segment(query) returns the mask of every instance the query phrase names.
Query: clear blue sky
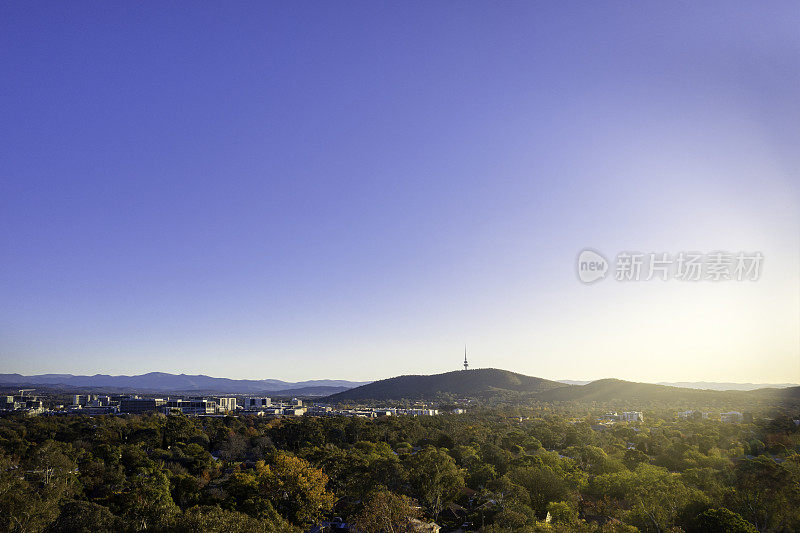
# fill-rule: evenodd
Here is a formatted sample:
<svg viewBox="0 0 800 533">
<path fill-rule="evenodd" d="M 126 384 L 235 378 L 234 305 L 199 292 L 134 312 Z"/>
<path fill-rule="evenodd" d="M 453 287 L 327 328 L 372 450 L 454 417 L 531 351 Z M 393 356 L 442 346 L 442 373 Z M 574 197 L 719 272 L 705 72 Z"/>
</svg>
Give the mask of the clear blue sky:
<svg viewBox="0 0 800 533">
<path fill-rule="evenodd" d="M 466 342 L 474 365 L 500 367 L 549 378 L 591 379 L 610 376 L 643 380 L 800 381 L 800 6 L 796 3 L 714 3 L 354 2 L 165 3 L 3 2 L 0 16 L 0 372 L 137 373 L 156 370 L 232 377 L 376 379 L 402 373 L 426 373 L 457 369 Z M 749 283 L 658 283 L 582 285 L 575 280 L 574 256 L 587 245 L 613 256 L 619 251 L 760 250 L 766 258 L 762 280 Z"/>
</svg>

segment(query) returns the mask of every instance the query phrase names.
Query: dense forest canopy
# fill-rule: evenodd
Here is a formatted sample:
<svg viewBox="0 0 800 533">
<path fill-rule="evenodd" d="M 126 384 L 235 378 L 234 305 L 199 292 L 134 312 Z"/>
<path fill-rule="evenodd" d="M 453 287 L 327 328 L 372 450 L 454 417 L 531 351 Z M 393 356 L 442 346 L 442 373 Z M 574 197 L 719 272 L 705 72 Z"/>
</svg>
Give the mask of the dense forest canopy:
<svg viewBox="0 0 800 533">
<path fill-rule="evenodd" d="M 492 533 L 526 531 L 742 531 L 800 531 L 800 431 L 797 411 L 776 410 L 749 423 L 726 424 L 716 420 L 681 420 L 668 411 L 645 411 L 645 422 L 598 425 L 590 407 L 573 405 L 531 407 L 474 408 L 465 415 L 378 418 L 312 417 L 273 419 L 252 416 L 190 417 L 179 415 L 2 417 L 0 428 L 0 530 L 12 532 L 66 531 L 226 531 L 299 532 L 337 516 L 365 531 L 411 531 L 413 518 L 447 527 Z"/>
</svg>

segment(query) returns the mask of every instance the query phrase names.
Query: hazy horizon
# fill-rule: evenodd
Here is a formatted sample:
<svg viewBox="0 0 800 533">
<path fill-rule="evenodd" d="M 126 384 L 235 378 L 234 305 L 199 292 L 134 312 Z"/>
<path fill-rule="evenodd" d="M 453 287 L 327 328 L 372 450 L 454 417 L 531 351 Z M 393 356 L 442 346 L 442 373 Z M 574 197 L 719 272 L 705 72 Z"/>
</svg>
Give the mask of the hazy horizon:
<svg viewBox="0 0 800 533">
<path fill-rule="evenodd" d="M 81 376 L 92 377 L 97 376 L 126 377 L 150 374 L 163 374 L 196 376 L 204 376 L 213 378 L 239 380 L 262 380 L 267 381 L 271 380 L 292 383 L 314 381 L 347 381 L 353 383 L 368 383 L 398 376 L 384 376 L 363 380 L 357 380 L 346 377 L 314 377 L 290 380 L 275 376 L 263 377 L 248 376 L 244 377 L 236 377 L 213 375 L 201 373 L 177 372 L 168 372 L 154 370 L 137 374 L 116 374 L 105 372 L 98 372 L 91 374 L 77 374 L 69 372 L 50 372 L 34 374 L 22 374 L 18 372 L 0 372 L 0 374 L 18 374 L 24 377 L 51 376 Z M 644 383 L 668 385 L 672 386 L 693 385 L 695 389 L 704 384 L 713 385 L 729 385 L 763 387 L 772 386 L 783 387 L 800 386 L 800 383 L 788 382 L 732 382 L 710 381 L 640 381 Z M 542 378 L 566 384 L 576 384 L 581 385 L 604 379 L 621 379 L 615 376 L 607 376 L 590 380 L 586 380 L 567 378 L 560 379 L 542 376 L 530 376 Z M 493 369 L 493 367 L 479 367 L 470 369 Z M 513 369 L 500 369 L 513 372 Z M 456 372 L 462 369 L 450 370 Z"/>
<path fill-rule="evenodd" d="M 0 161 L 0 373 L 139 374 L 152 371 L 246 378 L 362 380 L 458 370 L 466 343 L 472 366 L 502 368 L 546 379 L 773 383 L 800 381 L 800 4 L 752 4 L 599 5 L 442 3 L 254 4 L 240 6 L 84 3 L 0 4 Z M 729 251 L 764 254 L 757 281 L 603 281 L 587 286 L 576 278 L 576 256 L 589 247 L 611 259 L 621 252 L 664 253 Z"/>
</svg>

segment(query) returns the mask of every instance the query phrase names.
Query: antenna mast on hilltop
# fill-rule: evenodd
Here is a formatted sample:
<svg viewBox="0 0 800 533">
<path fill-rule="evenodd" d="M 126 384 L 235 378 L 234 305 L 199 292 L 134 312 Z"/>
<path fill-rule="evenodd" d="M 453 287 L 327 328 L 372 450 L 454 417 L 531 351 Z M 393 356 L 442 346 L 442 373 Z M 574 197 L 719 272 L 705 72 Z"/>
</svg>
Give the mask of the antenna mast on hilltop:
<svg viewBox="0 0 800 533">
<path fill-rule="evenodd" d="M 466 346 L 465 344 L 464 362 L 463 364 L 464 370 L 468 370 L 467 351 Z"/>
</svg>

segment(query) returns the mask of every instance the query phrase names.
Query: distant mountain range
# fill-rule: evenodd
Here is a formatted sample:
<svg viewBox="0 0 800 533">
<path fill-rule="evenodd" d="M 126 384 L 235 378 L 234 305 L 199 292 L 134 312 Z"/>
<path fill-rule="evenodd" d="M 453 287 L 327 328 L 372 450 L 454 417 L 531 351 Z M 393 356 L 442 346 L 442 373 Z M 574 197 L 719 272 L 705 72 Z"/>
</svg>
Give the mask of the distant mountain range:
<svg viewBox="0 0 800 533">
<path fill-rule="evenodd" d="M 742 406 L 759 399 L 784 400 L 800 400 L 800 386 L 781 388 L 763 388 L 752 390 L 721 390 L 690 388 L 655 384 L 632 382 L 616 379 L 602 379 L 582 385 L 568 385 L 564 387 L 547 391 L 537 395 L 536 399 L 543 401 L 623 402 L 627 401 L 642 402 L 664 402 L 673 403 L 677 401 L 708 405 L 716 401 L 737 400 Z"/>
<path fill-rule="evenodd" d="M 714 391 L 677 387 L 655 384 L 632 382 L 616 379 L 602 379 L 582 385 L 568 385 L 537 395 L 537 399 L 545 401 L 598 401 L 602 402 L 627 400 L 642 401 L 650 401 L 673 400 L 679 398 L 683 400 L 704 400 L 715 397 L 731 396 L 729 391 Z M 733 395 L 742 395 L 743 391 L 733 391 Z"/>
<path fill-rule="evenodd" d="M 397 377 L 374 382 L 331 395 L 324 400 L 332 402 L 367 400 L 433 399 L 443 394 L 467 397 L 522 394 L 529 399 L 541 401 L 628 402 L 648 402 L 652 401 L 712 403 L 719 400 L 738 400 L 743 404 L 760 398 L 781 399 L 800 399 L 800 387 L 778 388 L 767 388 L 750 391 L 720 391 L 631 382 L 615 379 L 605 379 L 583 384 L 567 384 L 496 369 L 476 369 L 427 376 L 413 375 Z"/>
<path fill-rule="evenodd" d="M 101 389 L 125 391 L 154 392 L 212 392 L 234 394 L 259 394 L 320 396 L 339 392 L 368 383 L 342 380 L 313 380 L 297 382 L 289 382 L 273 379 L 254 380 L 219 378 L 200 375 L 173 374 L 156 372 L 130 376 L 115 376 L 100 374 L 88 376 L 65 374 L 47 374 L 28 376 L 17 374 L 0 374 L 0 385 L 27 387 L 43 386 L 73 389 Z"/>
<path fill-rule="evenodd" d="M 519 397 L 548 402 L 570 401 L 607 402 L 685 401 L 689 404 L 735 399 L 744 402 L 761 398 L 800 398 L 800 387 L 779 385 L 750 391 L 749 384 L 697 383 L 682 383 L 678 386 L 630 382 L 616 379 L 606 379 L 589 382 L 559 382 L 498 369 L 489 368 L 430 375 L 406 375 L 373 382 L 360 382 L 341 380 L 316 380 L 289 382 L 274 379 L 242 380 L 195 375 L 161 373 L 157 372 L 131 376 L 51 374 L 28 376 L 17 374 L 0 374 L 0 386 L 8 388 L 47 388 L 80 392 L 116 392 L 222 394 L 261 394 L 276 397 L 287 396 L 322 397 L 331 402 L 366 400 L 435 399 L 445 394 L 457 397 Z M 723 389 L 718 388 L 737 385 L 739 390 Z"/>
<path fill-rule="evenodd" d="M 696 389 L 700 389 L 722 391 L 748 391 L 769 388 L 775 388 L 780 389 L 800 386 L 798 383 L 780 383 L 770 384 L 722 382 L 704 382 L 659 382 L 655 384 L 660 385 Z M 558 382 L 571 385 L 584 385 L 592 382 L 590 381 L 566 380 L 558 380 Z"/>
<path fill-rule="evenodd" d="M 748 391 L 769 388 L 775 388 L 779 389 L 784 388 L 798 387 L 800 384 L 794 383 L 761 384 L 753 383 L 710 382 L 709 382 L 660 382 L 657 384 L 697 389 L 720 390 L 718 391 L 731 390 Z"/>
</svg>

